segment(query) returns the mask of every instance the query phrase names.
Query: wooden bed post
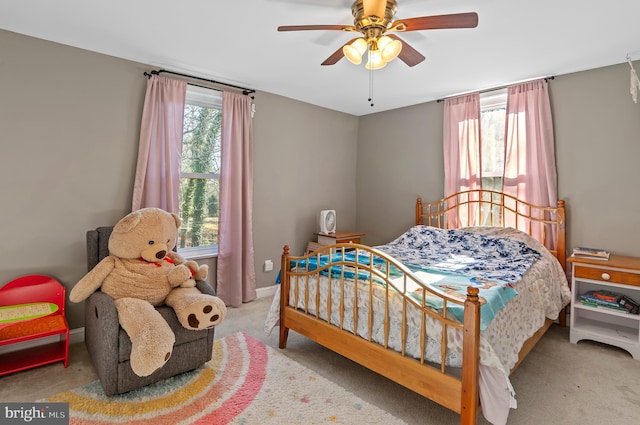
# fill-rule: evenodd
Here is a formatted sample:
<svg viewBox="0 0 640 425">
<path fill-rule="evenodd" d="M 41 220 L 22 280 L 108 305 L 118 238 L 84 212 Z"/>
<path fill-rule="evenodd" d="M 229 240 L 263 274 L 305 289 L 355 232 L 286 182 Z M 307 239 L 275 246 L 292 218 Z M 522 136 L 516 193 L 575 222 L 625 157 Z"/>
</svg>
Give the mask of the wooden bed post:
<svg viewBox="0 0 640 425">
<path fill-rule="evenodd" d="M 557 242 L 556 251 L 556 256 L 566 274 L 566 228 L 565 221 L 566 217 L 565 204 L 564 200 L 557 200 L 557 234 L 556 238 Z M 566 327 L 566 317 L 568 305 L 559 313 L 559 325 L 562 327 Z"/>
<path fill-rule="evenodd" d="M 462 377 L 461 418 L 460 425 L 476 425 L 479 411 L 479 391 L 480 337 L 480 304 L 478 295 L 479 289 L 475 287 L 468 287 L 467 292 L 467 297 L 464 304 L 463 335 L 463 354 Z"/>
<path fill-rule="evenodd" d="M 280 289 L 281 293 L 280 300 L 280 313 L 279 336 L 279 348 L 285 349 L 287 341 L 289 328 L 285 326 L 286 318 L 285 320 L 286 309 L 289 303 L 289 274 L 288 276 L 289 268 L 289 262 L 288 258 L 290 249 L 288 245 L 283 246 L 283 252 L 281 260 L 280 283 Z"/>
<path fill-rule="evenodd" d="M 416 222 L 415 220 L 416 225 L 422 225 L 422 202 L 421 197 L 418 197 L 416 201 Z"/>
<path fill-rule="evenodd" d="M 557 222 L 558 224 L 557 247 L 556 247 L 558 259 L 563 269 L 566 271 L 566 237 L 565 218 L 566 220 L 565 204 L 564 200 L 558 200 L 557 205 Z"/>
</svg>

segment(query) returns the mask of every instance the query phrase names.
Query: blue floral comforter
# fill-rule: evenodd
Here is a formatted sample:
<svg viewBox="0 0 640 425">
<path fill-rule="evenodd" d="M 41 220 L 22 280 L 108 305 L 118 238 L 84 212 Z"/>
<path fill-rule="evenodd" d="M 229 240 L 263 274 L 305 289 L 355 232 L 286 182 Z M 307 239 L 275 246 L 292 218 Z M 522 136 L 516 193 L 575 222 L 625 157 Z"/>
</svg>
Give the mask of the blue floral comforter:
<svg viewBox="0 0 640 425">
<path fill-rule="evenodd" d="M 413 270 L 421 270 L 456 274 L 500 284 L 512 284 L 518 282 L 531 265 L 541 257 L 540 253 L 522 242 L 505 238 L 499 238 L 462 230 L 443 229 L 419 225 L 413 227 L 390 243 L 375 247 L 392 256 Z"/>
<path fill-rule="evenodd" d="M 478 287 L 481 306 L 481 331 L 486 328 L 498 312 L 502 308 L 517 294 L 516 284 L 530 267 L 541 257 L 541 253 L 531 248 L 523 242 L 506 238 L 494 237 L 458 229 L 443 229 L 421 225 L 413 227 L 395 240 L 387 244 L 375 247 L 401 262 L 420 277 L 429 286 L 462 298 L 466 297 L 468 285 Z M 426 303 L 436 309 L 442 309 L 442 299 L 427 294 Z M 463 307 L 450 303 L 448 309 L 459 321 L 463 319 Z M 422 291 L 414 291 L 410 295 L 416 299 L 421 300 L 423 296 Z"/>
</svg>

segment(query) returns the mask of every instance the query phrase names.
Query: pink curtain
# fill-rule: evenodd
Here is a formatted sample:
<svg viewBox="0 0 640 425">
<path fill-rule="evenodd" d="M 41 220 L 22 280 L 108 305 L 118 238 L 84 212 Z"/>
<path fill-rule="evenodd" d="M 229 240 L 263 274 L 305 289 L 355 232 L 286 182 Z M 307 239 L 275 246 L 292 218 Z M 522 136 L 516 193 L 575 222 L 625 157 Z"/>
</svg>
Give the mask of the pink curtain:
<svg viewBox="0 0 640 425">
<path fill-rule="evenodd" d="M 250 96 L 224 92 L 222 109 L 221 164 L 220 189 L 219 240 L 217 268 L 217 294 L 227 305 L 239 306 L 256 298 L 256 286 L 252 224 L 253 170 L 253 135 Z"/>
<path fill-rule="evenodd" d="M 457 192 L 481 188 L 482 178 L 480 139 L 480 101 L 479 92 L 471 94 L 445 99 L 443 132 L 444 138 L 444 161 L 445 183 L 445 196 L 449 196 Z M 447 219 L 449 227 L 458 227 L 468 225 L 476 225 L 475 221 L 476 213 L 461 208 L 459 216 L 448 216 Z M 453 199 L 452 204 L 458 203 L 459 199 Z"/>
<path fill-rule="evenodd" d="M 529 203 L 541 206 L 557 206 L 557 177 L 552 117 L 547 82 L 542 79 L 508 87 L 506 130 L 505 137 L 505 158 L 503 182 L 503 192 L 519 198 Z M 540 237 L 543 226 L 537 226 L 536 232 Z"/>
<path fill-rule="evenodd" d="M 132 211 L 147 207 L 157 207 L 173 213 L 179 213 L 179 184 L 180 162 L 182 147 L 184 109 L 187 83 L 155 75 L 148 80 L 141 125 L 138 156 L 132 203 Z"/>
</svg>

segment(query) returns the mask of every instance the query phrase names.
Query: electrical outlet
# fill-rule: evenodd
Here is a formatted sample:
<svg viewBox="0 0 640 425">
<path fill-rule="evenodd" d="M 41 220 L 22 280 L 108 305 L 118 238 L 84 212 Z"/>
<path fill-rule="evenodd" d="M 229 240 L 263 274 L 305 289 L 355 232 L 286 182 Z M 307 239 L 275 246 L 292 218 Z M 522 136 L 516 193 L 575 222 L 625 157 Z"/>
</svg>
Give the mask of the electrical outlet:
<svg viewBox="0 0 640 425">
<path fill-rule="evenodd" d="M 272 271 L 273 269 L 273 262 L 270 260 L 265 260 L 264 265 L 264 271 L 267 272 Z"/>
</svg>

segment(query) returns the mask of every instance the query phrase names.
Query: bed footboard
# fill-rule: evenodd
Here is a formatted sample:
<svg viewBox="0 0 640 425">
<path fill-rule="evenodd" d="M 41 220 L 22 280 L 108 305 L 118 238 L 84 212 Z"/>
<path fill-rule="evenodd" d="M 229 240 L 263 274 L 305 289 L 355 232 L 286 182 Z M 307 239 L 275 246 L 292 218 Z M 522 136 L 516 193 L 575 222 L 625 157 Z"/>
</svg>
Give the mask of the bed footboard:
<svg viewBox="0 0 640 425">
<path fill-rule="evenodd" d="M 289 328 L 342 355 L 460 414 L 462 425 L 476 424 L 479 411 L 480 305 L 477 288 L 469 287 L 466 300 L 430 287 L 403 265 L 381 251 L 360 244 L 338 244 L 324 247 L 305 256 L 291 256 L 288 245 L 284 247 L 281 266 L 280 333 L 279 347 L 285 349 Z M 462 374 L 455 373 L 447 366 L 449 339 L 453 333 L 462 334 Z M 440 350 L 438 360 L 428 359 L 426 355 L 428 341 L 437 341 Z M 464 310 L 463 321 L 456 319 L 448 310 L 451 305 L 463 306 Z M 418 352 L 409 349 L 409 336 L 419 333 Z"/>
</svg>

